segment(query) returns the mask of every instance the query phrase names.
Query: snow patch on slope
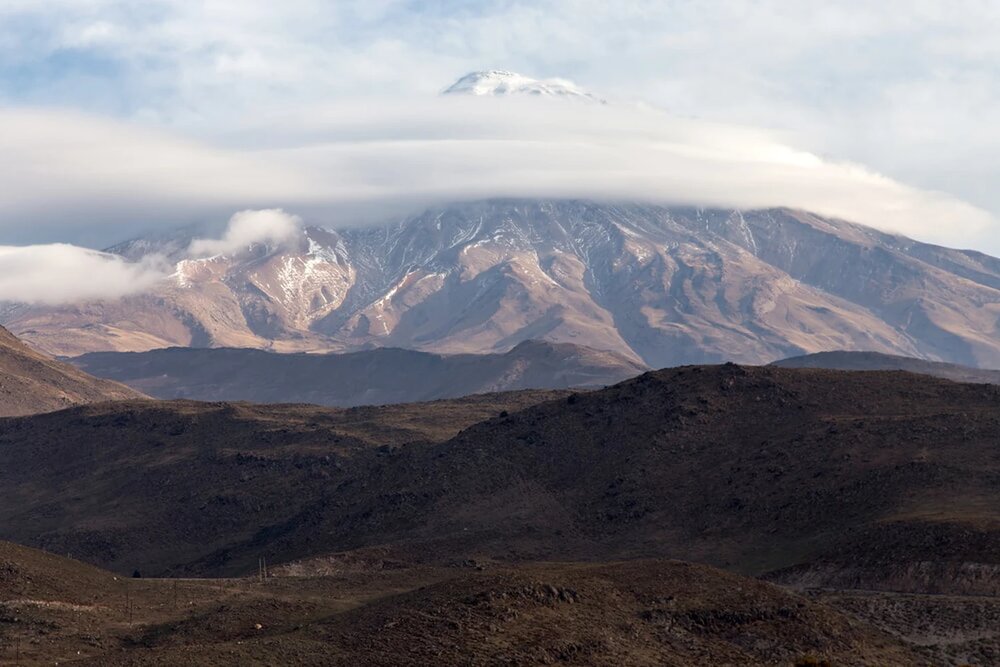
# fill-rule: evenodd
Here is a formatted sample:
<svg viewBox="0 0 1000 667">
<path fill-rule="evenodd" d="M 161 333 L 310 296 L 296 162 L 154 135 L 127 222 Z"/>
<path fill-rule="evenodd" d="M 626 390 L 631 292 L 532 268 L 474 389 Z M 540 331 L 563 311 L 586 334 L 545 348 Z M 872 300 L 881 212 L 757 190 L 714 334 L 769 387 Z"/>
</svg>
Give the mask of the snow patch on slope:
<svg viewBox="0 0 1000 667">
<path fill-rule="evenodd" d="M 514 72 L 503 70 L 489 70 L 469 73 L 444 90 L 444 94 L 459 94 L 479 96 L 529 95 L 533 96 L 570 98 L 590 102 L 605 103 L 604 101 L 570 81 L 562 79 L 534 79 Z"/>
</svg>

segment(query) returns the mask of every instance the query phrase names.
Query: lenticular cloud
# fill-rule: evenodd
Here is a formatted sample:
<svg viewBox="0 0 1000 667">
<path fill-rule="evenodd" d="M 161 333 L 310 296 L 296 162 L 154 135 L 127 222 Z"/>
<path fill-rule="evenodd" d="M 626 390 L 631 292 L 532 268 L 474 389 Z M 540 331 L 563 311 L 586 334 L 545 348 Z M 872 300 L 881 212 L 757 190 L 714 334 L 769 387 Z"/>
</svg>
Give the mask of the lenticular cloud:
<svg viewBox="0 0 1000 667">
<path fill-rule="evenodd" d="M 164 131 L 73 114 L 27 110 L 0 110 L 0 178 L 5 184 L 5 196 L 0 202 L 0 228 L 52 226 L 46 233 L 73 235 L 73 227 L 122 222 L 121 238 L 131 235 L 125 224 L 176 226 L 179 220 L 211 219 L 250 207 L 265 209 L 238 213 L 221 239 L 198 239 L 189 248 L 191 257 L 228 253 L 255 241 L 278 245 L 291 238 L 302 222 L 277 207 L 294 210 L 321 224 L 344 225 L 405 213 L 424 205 L 491 197 L 580 198 L 739 208 L 794 207 L 954 246 L 995 223 L 989 213 L 947 195 L 910 187 L 856 165 L 829 161 L 786 145 L 765 131 L 673 117 L 655 110 L 629 105 L 579 103 L 573 96 L 488 98 L 447 95 L 434 98 L 355 101 L 272 117 L 256 126 L 234 125 L 227 133 L 196 141 Z M 66 245 L 0 247 L 0 299 L 49 303 L 113 297 L 140 291 L 169 274 L 170 268 L 159 264 L 129 264 L 116 257 Z"/>
<path fill-rule="evenodd" d="M 427 204 L 487 197 L 576 197 L 638 200 L 670 204 L 748 208 L 785 206 L 805 209 L 935 241 L 954 243 L 994 222 L 988 213 L 947 195 L 908 187 L 857 165 L 832 162 L 788 146 L 763 131 L 680 118 L 636 106 L 581 104 L 569 99 L 468 98 L 450 95 L 431 99 L 357 101 L 269 119 L 258 126 L 235 126 L 223 137 L 196 142 L 176 135 L 72 114 L 0 110 L 0 123 L 10 130 L 0 137 L 0 174 L 10 194 L 0 204 L 0 219 L 8 224 L 83 224 L 112 220 L 175 225 L 179 217 L 213 217 L 234 209 L 282 207 L 304 212 L 326 223 L 350 224 L 355 210 L 375 219 Z"/>
</svg>

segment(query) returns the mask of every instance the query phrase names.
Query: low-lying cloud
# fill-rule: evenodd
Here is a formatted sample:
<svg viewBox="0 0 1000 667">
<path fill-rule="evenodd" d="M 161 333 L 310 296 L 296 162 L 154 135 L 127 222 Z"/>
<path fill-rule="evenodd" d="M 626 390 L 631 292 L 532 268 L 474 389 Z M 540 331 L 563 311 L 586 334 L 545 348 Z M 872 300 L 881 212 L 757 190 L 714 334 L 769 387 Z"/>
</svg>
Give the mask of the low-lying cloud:
<svg viewBox="0 0 1000 667">
<path fill-rule="evenodd" d="M 162 258 L 150 257 L 140 262 L 128 262 L 117 256 L 67 244 L 46 244 L 27 246 L 0 246 L 0 301 L 53 305 L 72 302 L 117 298 L 148 289 L 169 274 L 169 267 Z"/>
<path fill-rule="evenodd" d="M 0 301 L 48 305 L 115 299 L 144 292 L 170 278 L 176 266 L 161 255 L 147 255 L 139 262 L 130 262 L 117 255 L 68 244 L 38 244 L 26 246 L 0 246 Z M 253 244 L 281 245 L 293 239 L 301 229 L 301 220 L 280 210 L 242 211 L 232 216 L 224 233 L 217 239 L 196 239 L 186 253 L 191 257 L 239 253 Z"/>
<path fill-rule="evenodd" d="M 223 236 L 218 239 L 196 239 L 190 244 L 189 253 L 194 257 L 231 254 L 247 248 L 253 244 L 264 244 L 276 247 L 283 245 L 294 239 L 301 229 L 302 221 L 298 216 L 291 215 L 279 209 L 249 210 L 239 212 L 233 215 Z"/>
</svg>

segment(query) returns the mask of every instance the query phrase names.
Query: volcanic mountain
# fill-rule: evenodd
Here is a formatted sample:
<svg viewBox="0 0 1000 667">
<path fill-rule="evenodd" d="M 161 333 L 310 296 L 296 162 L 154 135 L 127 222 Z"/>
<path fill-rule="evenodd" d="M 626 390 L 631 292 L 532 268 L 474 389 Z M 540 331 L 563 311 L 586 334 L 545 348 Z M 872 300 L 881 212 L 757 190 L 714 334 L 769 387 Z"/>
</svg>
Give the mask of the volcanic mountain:
<svg viewBox="0 0 1000 667">
<path fill-rule="evenodd" d="M 0 326 L 0 416 L 23 415 L 56 410 L 78 404 L 139 398 L 142 394 L 117 383 L 92 377 L 71 365 L 57 361 L 31 349 L 5 329 Z"/>
<path fill-rule="evenodd" d="M 933 246 L 846 222 L 786 209 L 747 211 L 683 209 L 633 203 L 494 200 L 437 207 L 388 225 L 337 229 L 305 227 L 297 241 L 279 248 L 254 245 L 232 255 L 190 260 L 184 251 L 193 235 L 141 238 L 109 249 L 130 260 L 158 252 L 176 261 L 176 273 L 148 295 L 68 307 L 7 307 L 3 316 L 9 327 L 34 345 L 53 354 L 72 356 L 93 351 L 136 351 L 175 346 L 253 347 L 283 351 L 348 351 L 372 347 L 398 347 L 440 353 L 497 353 L 530 339 L 574 343 L 615 352 L 651 367 L 730 360 L 758 364 L 795 355 L 833 349 L 864 350 L 986 367 L 1000 366 L 1000 260 L 975 252 Z"/>
<path fill-rule="evenodd" d="M 250 349 L 171 348 L 144 352 L 114 352 L 92 353 L 70 360 L 73 364 L 94 375 L 119 381 L 158 398 L 185 398 L 199 400 L 242 400 L 266 403 L 308 403 L 346 407 L 361 405 L 416 402 L 519 389 L 560 389 L 574 387 L 602 387 L 640 374 L 646 368 L 613 352 L 600 351 L 571 344 L 527 341 L 500 355 L 442 355 L 392 348 L 386 348 L 342 354 L 282 354 Z"/>
</svg>

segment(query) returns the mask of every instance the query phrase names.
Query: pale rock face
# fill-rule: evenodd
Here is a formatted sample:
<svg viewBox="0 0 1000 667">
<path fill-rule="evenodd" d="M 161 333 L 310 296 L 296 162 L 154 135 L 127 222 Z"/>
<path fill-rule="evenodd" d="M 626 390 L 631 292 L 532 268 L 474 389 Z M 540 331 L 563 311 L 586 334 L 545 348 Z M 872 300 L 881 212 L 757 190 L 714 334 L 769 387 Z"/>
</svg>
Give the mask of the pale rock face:
<svg viewBox="0 0 1000 667">
<path fill-rule="evenodd" d="M 635 203 L 492 200 L 437 207 L 390 225 L 334 230 L 306 227 L 298 244 L 280 249 L 254 247 L 239 255 L 178 261 L 177 273 L 152 294 L 110 302 L 58 308 L 5 308 L 5 324 L 32 344 L 58 355 L 107 350 L 142 350 L 173 345 L 251 347 L 284 351 L 339 351 L 391 345 L 434 352 L 503 352 L 530 338 L 573 343 L 617 353 L 650 366 L 725 361 L 764 363 L 797 354 L 835 349 L 875 351 L 1000 368 L 1000 260 L 977 253 L 927 245 L 853 224 L 789 210 L 736 211 L 669 208 Z M 164 250 L 161 244 L 146 239 L 121 245 L 130 257 Z"/>
</svg>

